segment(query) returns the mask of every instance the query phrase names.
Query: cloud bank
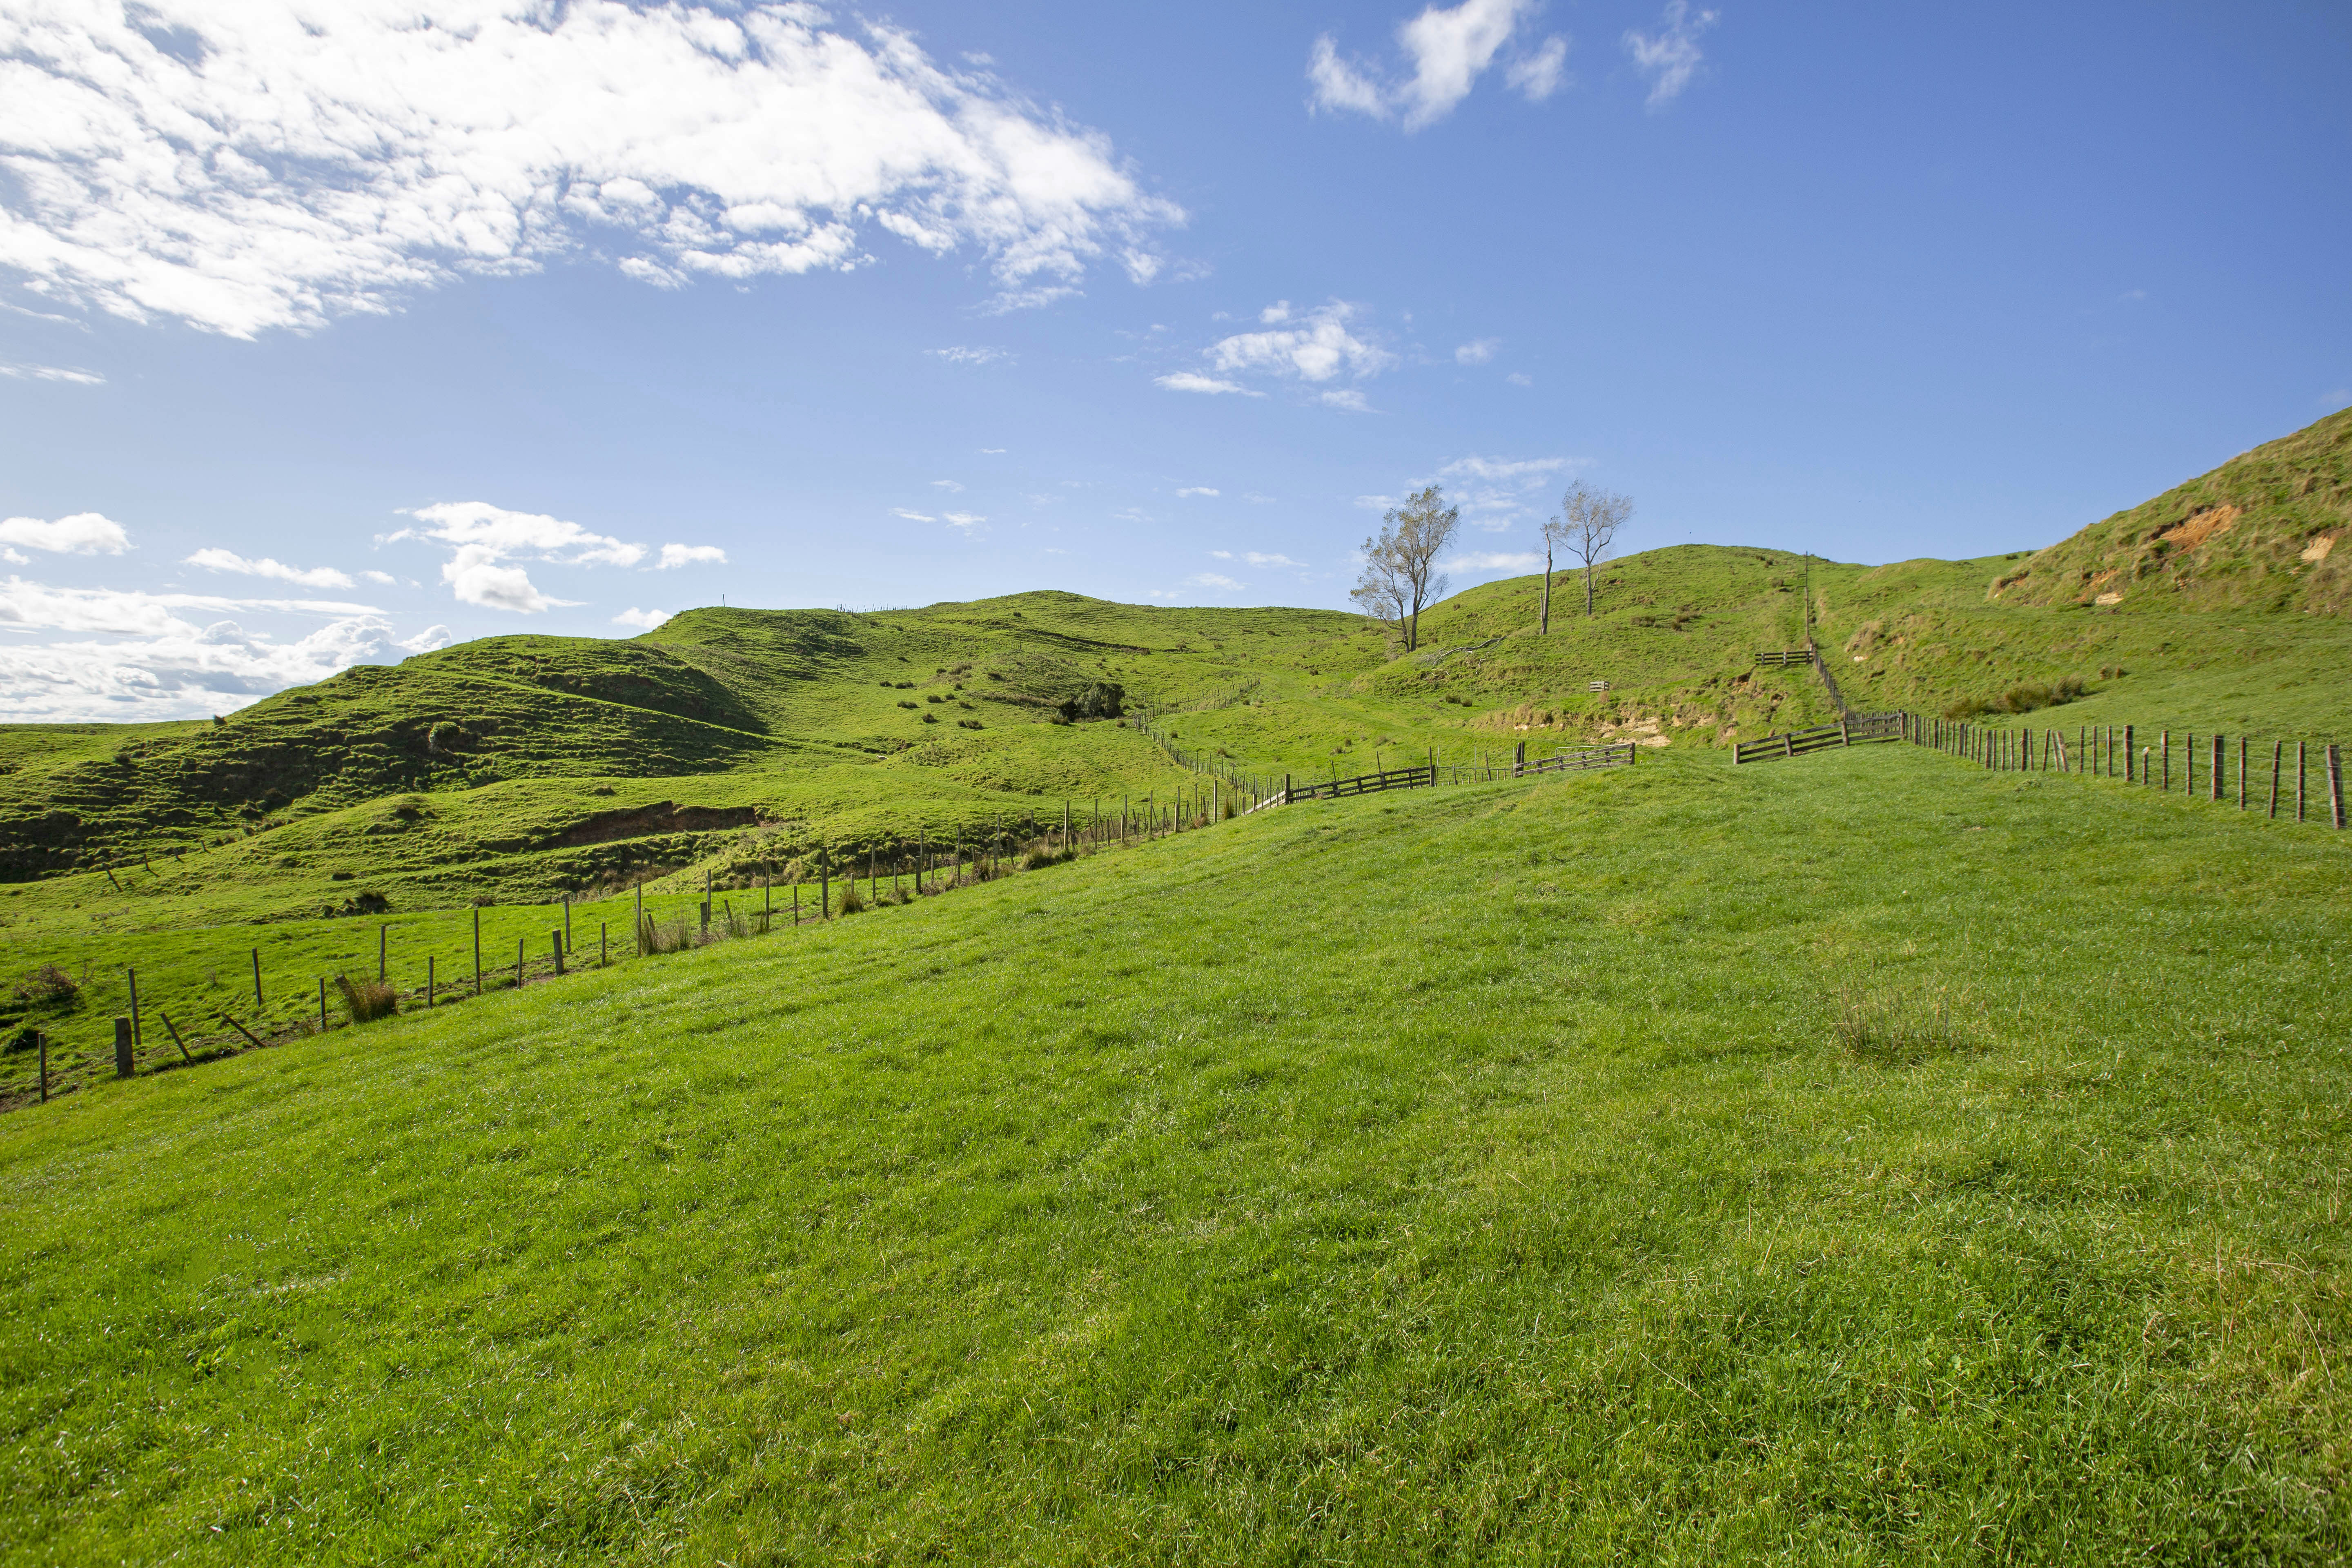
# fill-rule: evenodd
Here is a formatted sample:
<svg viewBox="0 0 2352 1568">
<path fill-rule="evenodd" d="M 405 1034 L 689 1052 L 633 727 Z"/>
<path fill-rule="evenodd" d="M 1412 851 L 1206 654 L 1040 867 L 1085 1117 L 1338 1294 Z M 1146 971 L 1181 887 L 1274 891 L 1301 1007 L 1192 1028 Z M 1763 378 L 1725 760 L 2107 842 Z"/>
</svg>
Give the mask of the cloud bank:
<svg viewBox="0 0 2352 1568">
<path fill-rule="evenodd" d="M 53 300 L 136 320 L 172 319 L 236 337 L 392 309 L 404 295 L 463 275 L 529 272 L 562 255 L 589 255 L 659 287 L 866 266 L 876 229 L 933 255 L 969 249 L 987 258 L 1003 306 L 1039 303 L 1074 289 L 1088 268 L 1110 258 L 1139 282 L 1159 270 L 1150 236 L 1184 215 L 1143 189 L 1104 137 L 1032 103 L 988 72 L 937 64 L 902 29 L 836 23 L 812 5 L 427 0 L 324 6 L 230 6 L 213 0 L 150 0 L 137 7 L 30 0 L 0 13 L 0 166 L 12 197 L 0 211 L 0 265 Z"/>
</svg>

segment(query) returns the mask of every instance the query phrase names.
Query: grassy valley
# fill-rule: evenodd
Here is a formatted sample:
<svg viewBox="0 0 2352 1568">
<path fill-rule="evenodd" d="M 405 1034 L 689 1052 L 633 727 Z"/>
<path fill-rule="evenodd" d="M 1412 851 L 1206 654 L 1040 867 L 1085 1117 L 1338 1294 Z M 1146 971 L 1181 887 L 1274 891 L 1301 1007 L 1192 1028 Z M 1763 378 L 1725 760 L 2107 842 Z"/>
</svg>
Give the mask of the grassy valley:
<svg viewBox="0 0 2352 1568">
<path fill-rule="evenodd" d="M 1815 638 L 1849 703 L 2042 727 L 2116 723 L 2326 741 L 2352 731 L 2352 650 L 2326 538 L 2344 507 L 2340 416 L 2035 554 L 1866 567 L 1728 546 L 1661 548 L 1558 581 L 1546 632 L 1538 578 L 1473 587 L 1424 613 L 1421 647 L 1339 612 L 1150 608 L 1048 592 L 882 613 L 698 609 L 630 641 L 499 637 L 369 668 L 187 725 L 0 727 L 0 1043 L 5 1411 L 0 1560 L 283 1563 L 1613 1560 L 2340 1562 L 2352 1553 L 2344 1394 L 2352 836 L 2083 775 L 1996 772 L 1897 743 L 1734 770 L 1728 744 L 1836 716 L 1821 679 L 1755 658 Z M 1441 787 L 1236 816 L 1263 786 L 1435 758 Z M 1456 782 L 1455 765 L 1631 740 L 1634 766 L 1530 780 Z M 398 1011 L 361 1026 L 321 982 L 382 964 Z M 1185 830 L 1057 842 L 1040 832 L 1159 814 L 1181 800 Z M 135 967 L 144 1030 L 139 1077 L 107 1077 Z M 973 875 L 919 898 L 905 872 L 948 847 Z M 880 907 L 795 925 L 850 873 Z M 640 898 L 682 950 L 638 955 L 627 935 Z M 67 1093 L 32 1105 L 38 1027 Z"/>
</svg>

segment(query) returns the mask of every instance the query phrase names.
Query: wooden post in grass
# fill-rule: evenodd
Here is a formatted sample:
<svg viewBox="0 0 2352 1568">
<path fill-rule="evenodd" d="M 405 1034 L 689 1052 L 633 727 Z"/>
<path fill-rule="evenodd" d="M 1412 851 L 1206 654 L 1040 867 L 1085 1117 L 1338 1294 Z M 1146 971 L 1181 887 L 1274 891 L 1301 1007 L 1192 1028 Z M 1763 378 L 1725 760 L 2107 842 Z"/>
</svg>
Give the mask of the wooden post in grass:
<svg viewBox="0 0 2352 1568">
<path fill-rule="evenodd" d="M 2127 783 L 2135 782 L 2136 735 L 2134 725 L 2126 725 L 2124 731 L 2124 742 L 2126 767 L 2124 779 Z"/>
<path fill-rule="evenodd" d="M 2305 821 L 2305 795 L 2307 742 L 2299 739 L 2295 796 L 2295 821 L 2300 824 Z"/>
<path fill-rule="evenodd" d="M 2326 749 L 2326 764 L 2331 806 L 2332 826 L 2340 831 L 2347 826 L 2347 811 L 2340 745 L 2331 742 Z"/>
<path fill-rule="evenodd" d="M 1286 772 L 1284 776 L 1283 791 L 1281 797 L 1281 803 L 1286 805 L 1290 803 L 1291 775 Z"/>
<path fill-rule="evenodd" d="M 428 954 L 428 963 L 427 984 L 425 989 L 425 1000 L 428 1010 L 432 1009 L 435 1005 L 436 969 L 436 960 Z"/>
<path fill-rule="evenodd" d="M 2238 755 L 2237 806 L 2242 811 L 2245 810 L 2247 803 L 2247 787 L 2248 740 L 2242 733 L 2239 742 Z"/>
<path fill-rule="evenodd" d="M 516 966 L 515 987 L 520 990 L 524 985 L 525 967 L 525 939 L 519 936 Z"/>
<path fill-rule="evenodd" d="M 257 1008 L 264 1006 L 259 951 L 257 946 L 251 952 L 252 969 Z"/>
<path fill-rule="evenodd" d="M 388 925 L 380 924 L 379 932 L 379 984 L 383 983 L 387 977 Z"/>
<path fill-rule="evenodd" d="M 1525 771 L 1526 749 L 1526 742 L 1516 742 L 1513 755 L 1512 769 L 1512 776 L 1516 778 L 1523 775 Z"/>
<path fill-rule="evenodd" d="M 2161 763 L 2162 771 L 2161 786 L 2164 792 L 2169 794 L 2169 731 L 2168 728 L 2161 731 Z"/>
<path fill-rule="evenodd" d="M 48 1040 L 46 1033 L 36 1031 L 36 1042 L 38 1057 L 39 1098 L 41 1103 L 46 1103 L 48 1097 Z"/>
<path fill-rule="evenodd" d="M 318 979 L 318 1002 L 320 1033 L 326 1032 L 329 1026 L 329 1022 L 326 982 L 322 976 Z"/>
<path fill-rule="evenodd" d="M 820 921 L 830 920 L 829 887 L 829 855 L 825 847 L 820 847 L 821 904 L 820 909 Z"/>
<path fill-rule="evenodd" d="M 127 1017 L 118 1016 L 114 1021 L 114 1037 L 117 1079 L 131 1079 L 135 1070 L 132 1021 Z"/>
<path fill-rule="evenodd" d="M 2210 774 L 2210 797 L 2217 802 L 2224 799 L 2224 777 L 2226 767 L 2226 738 L 2218 732 L 2212 738 L 2212 754 Z"/>
<path fill-rule="evenodd" d="M 762 883 L 763 904 L 762 912 L 762 934 L 766 934 L 772 925 L 772 875 L 763 871 Z M 919 871 L 918 872 L 918 885 L 919 892 Z"/>
<path fill-rule="evenodd" d="M 2273 755 L 2269 791 L 2268 816 L 2273 821 L 2277 817 L 2280 788 L 2280 777 L 2283 760 L 2283 741 L 2274 741 Z"/>
<path fill-rule="evenodd" d="M 570 898 L 567 890 L 562 896 L 562 933 L 564 945 L 568 950 L 572 942 L 572 928 Z"/>
<path fill-rule="evenodd" d="M 473 951 L 476 994 L 478 998 L 483 994 L 484 986 L 480 927 L 480 907 L 475 906 L 472 912 L 473 925 Z"/>
<path fill-rule="evenodd" d="M 609 921 L 600 921 L 599 968 L 609 967 Z"/>
<path fill-rule="evenodd" d="M 184 1063 L 193 1063 L 193 1058 L 179 1032 L 167 1015 L 159 1008 L 159 1018 L 164 1026 L 170 1037 L 182 1055 Z"/>
<path fill-rule="evenodd" d="M 2197 793 L 2196 767 L 2197 747 L 2193 731 L 2185 731 L 2185 783 L 2184 789 L 2186 796 L 2193 799 Z"/>
<path fill-rule="evenodd" d="M 126 972 L 130 1003 L 131 1037 L 135 1048 L 143 1045 L 141 1011 L 139 1000 L 135 968 L 127 968 Z"/>
<path fill-rule="evenodd" d="M 793 885 L 793 921 L 795 931 L 801 922 L 800 901 L 800 885 L 796 880 Z"/>
</svg>

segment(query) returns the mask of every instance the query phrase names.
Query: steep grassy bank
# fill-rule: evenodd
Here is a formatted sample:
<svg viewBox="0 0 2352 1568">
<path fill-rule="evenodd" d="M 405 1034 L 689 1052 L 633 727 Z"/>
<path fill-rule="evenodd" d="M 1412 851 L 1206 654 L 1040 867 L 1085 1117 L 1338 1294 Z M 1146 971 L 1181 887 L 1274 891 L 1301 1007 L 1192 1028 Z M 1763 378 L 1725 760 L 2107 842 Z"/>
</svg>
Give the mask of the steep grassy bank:
<svg viewBox="0 0 2352 1568">
<path fill-rule="evenodd" d="M 0 1548 L 9 1561 L 606 1561 L 1520 1559 L 2333 1562 L 2352 1547 L 2344 1487 L 2345 1194 L 2352 1055 L 2341 933 L 2352 902 L 2342 836 L 2287 833 L 2084 782 L 1988 775 L 1919 750 L 1885 746 L 1753 771 L 1671 751 L 1626 773 L 1301 807 L 814 931 L 738 943 L 87 1093 L 0 1120 L 5 1428 Z"/>
</svg>

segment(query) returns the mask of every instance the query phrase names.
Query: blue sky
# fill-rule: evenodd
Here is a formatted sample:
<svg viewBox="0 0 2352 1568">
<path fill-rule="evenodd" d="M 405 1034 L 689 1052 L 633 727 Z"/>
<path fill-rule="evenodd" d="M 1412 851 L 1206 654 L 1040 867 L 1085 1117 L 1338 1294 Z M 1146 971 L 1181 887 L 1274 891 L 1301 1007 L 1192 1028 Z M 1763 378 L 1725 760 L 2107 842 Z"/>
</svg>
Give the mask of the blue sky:
<svg viewBox="0 0 2352 1568">
<path fill-rule="evenodd" d="M 1457 584 L 1524 571 L 1539 520 L 1577 477 L 1633 496 L 1628 551 L 1694 540 L 1769 545 L 1869 562 L 2035 547 L 2352 401 L 2349 16 L 2337 5 L 1769 6 L 1465 0 L 1461 5 L 571 6 L 558 16 L 496 0 L 241 8 L 181 0 L 139 10 L 35 0 L 0 20 L 0 719 L 145 719 L 220 712 L 349 663 L 510 630 L 616 637 L 695 604 L 902 605 L 1049 586 L 1138 602 L 1346 605 L 1352 555 L 1388 499 L 1435 480 L 1465 508 Z"/>
</svg>

